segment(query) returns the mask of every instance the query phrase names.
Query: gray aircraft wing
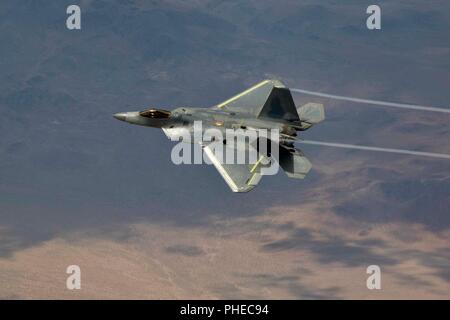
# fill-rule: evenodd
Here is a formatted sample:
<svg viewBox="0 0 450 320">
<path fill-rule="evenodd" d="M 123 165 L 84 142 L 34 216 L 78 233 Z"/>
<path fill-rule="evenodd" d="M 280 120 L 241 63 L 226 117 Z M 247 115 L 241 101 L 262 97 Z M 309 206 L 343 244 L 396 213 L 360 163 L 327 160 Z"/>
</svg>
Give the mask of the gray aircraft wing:
<svg viewBox="0 0 450 320">
<path fill-rule="evenodd" d="M 253 164 L 226 164 L 224 160 L 226 158 L 221 159 L 217 157 L 210 145 L 203 146 L 203 150 L 217 170 L 221 175 L 233 192 L 247 192 L 253 189 L 259 182 L 262 176 L 260 172 L 262 156 Z M 235 152 L 232 148 L 225 146 L 224 149 L 224 153 L 231 152 Z"/>
<path fill-rule="evenodd" d="M 261 118 L 273 118 L 294 121 L 298 121 L 299 119 L 298 114 L 289 89 L 284 84 L 278 80 L 265 80 L 233 97 L 213 107 L 228 111 L 235 112 L 243 112 L 252 114 L 256 117 Z"/>
</svg>

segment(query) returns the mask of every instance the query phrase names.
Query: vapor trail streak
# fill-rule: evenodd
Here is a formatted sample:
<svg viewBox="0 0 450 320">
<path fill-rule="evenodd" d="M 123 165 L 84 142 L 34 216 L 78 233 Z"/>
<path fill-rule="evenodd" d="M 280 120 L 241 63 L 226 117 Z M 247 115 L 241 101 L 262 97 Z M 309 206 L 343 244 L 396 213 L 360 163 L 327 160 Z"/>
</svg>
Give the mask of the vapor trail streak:
<svg viewBox="0 0 450 320">
<path fill-rule="evenodd" d="M 327 146 L 341 148 L 356 149 L 370 151 L 384 152 L 391 153 L 412 155 L 429 157 L 446 159 L 450 159 L 450 154 L 445 154 L 425 152 L 415 151 L 411 150 L 397 149 L 375 147 L 356 145 L 337 143 L 327 142 L 308 140 L 297 140 L 298 143 L 308 144 L 312 145 Z"/>
<path fill-rule="evenodd" d="M 305 94 L 310 95 L 340 100 L 369 104 L 378 105 L 397 108 L 417 110 L 424 111 L 433 112 L 450 113 L 450 109 L 444 108 L 425 106 L 399 103 L 383 101 L 364 99 L 352 97 L 342 96 L 312 91 L 304 90 L 302 89 L 290 88 L 291 91 Z"/>
</svg>

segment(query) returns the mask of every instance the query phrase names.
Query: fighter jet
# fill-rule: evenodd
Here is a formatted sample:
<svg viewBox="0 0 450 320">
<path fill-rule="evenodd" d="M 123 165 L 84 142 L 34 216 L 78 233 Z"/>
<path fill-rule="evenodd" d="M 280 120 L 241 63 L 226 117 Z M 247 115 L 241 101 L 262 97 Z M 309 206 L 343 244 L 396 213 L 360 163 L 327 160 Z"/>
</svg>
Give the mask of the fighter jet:
<svg viewBox="0 0 450 320">
<path fill-rule="evenodd" d="M 295 106 L 290 90 L 280 80 L 265 80 L 217 105 L 207 108 L 178 108 L 171 111 L 154 108 L 150 108 L 142 111 L 122 112 L 114 114 L 114 118 L 128 123 L 162 129 L 169 139 L 175 140 L 181 128 L 193 132 L 195 121 L 201 121 L 203 130 L 213 128 L 223 131 L 227 129 L 257 130 L 261 129 L 272 130 L 279 130 L 279 138 L 276 144 L 278 151 L 278 159 L 273 159 L 272 152 L 269 147 L 255 163 L 228 163 L 218 158 L 211 147 L 211 141 L 201 141 L 200 143 L 206 155 L 224 179 L 233 192 L 247 192 L 253 189 L 259 182 L 263 174 L 262 168 L 270 163 L 276 161 L 290 178 L 303 179 L 310 170 L 312 165 L 301 150 L 297 149 L 294 145 L 298 132 L 304 131 L 325 119 L 323 104 L 309 103 L 299 107 Z M 228 143 L 225 138 L 222 142 L 227 148 L 237 148 L 235 143 Z M 256 149 L 260 146 L 257 142 Z"/>
</svg>

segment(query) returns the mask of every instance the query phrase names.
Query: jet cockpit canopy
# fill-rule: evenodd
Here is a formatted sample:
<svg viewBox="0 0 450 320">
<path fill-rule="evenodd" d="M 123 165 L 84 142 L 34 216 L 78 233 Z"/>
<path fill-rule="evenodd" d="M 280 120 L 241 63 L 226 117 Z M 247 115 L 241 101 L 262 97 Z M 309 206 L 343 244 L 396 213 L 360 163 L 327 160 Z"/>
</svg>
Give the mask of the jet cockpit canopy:
<svg viewBox="0 0 450 320">
<path fill-rule="evenodd" d="M 155 119 L 165 119 L 170 117 L 171 113 L 171 112 L 166 110 L 153 108 L 150 108 L 143 111 L 139 112 L 139 115 L 143 117 Z"/>
</svg>

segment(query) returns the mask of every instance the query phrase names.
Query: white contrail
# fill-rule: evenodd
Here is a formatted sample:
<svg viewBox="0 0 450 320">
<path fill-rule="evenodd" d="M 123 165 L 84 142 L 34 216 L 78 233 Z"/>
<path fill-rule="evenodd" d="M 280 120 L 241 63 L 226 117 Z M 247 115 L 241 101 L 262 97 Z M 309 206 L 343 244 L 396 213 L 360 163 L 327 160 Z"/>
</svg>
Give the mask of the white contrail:
<svg viewBox="0 0 450 320">
<path fill-rule="evenodd" d="M 411 150 L 397 149 L 385 148 L 366 146 L 347 144 L 327 142 L 308 140 L 297 140 L 297 142 L 305 144 L 334 147 L 341 148 L 357 149 L 362 150 L 382 152 L 386 152 L 391 153 L 412 155 L 429 157 L 446 159 L 450 159 L 450 154 L 446 154 L 425 152 L 415 151 Z"/>
<path fill-rule="evenodd" d="M 378 105 L 397 108 L 409 109 L 425 111 L 433 112 L 450 113 L 450 109 L 444 108 L 425 106 L 399 103 L 383 101 L 364 99 L 352 97 L 342 96 L 312 91 L 304 90 L 302 89 L 290 88 L 291 91 L 305 94 L 310 95 L 340 100 L 350 101 L 355 102 Z"/>
</svg>

